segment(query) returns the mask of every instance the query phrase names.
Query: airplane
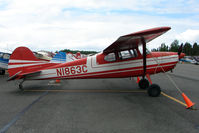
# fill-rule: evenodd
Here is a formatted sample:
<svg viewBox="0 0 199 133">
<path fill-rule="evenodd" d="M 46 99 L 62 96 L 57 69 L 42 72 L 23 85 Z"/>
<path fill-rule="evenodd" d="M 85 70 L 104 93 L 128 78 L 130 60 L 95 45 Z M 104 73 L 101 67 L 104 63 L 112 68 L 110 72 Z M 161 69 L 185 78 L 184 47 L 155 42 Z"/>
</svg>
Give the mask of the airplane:
<svg viewBox="0 0 199 133">
<path fill-rule="evenodd" d="M 52 60 L 52 58 L 53 58 L 55 54 L 51 52 L 47 51 L 39 51 L 37 52 L 33 52 L 36 57 L 41 60 L 48 61 Z"/>
<path fill-rule="evenodd" d="M 178 52 L 149 52 L 146 47 L 146 44 L 171 29 L 170 27 L 158 27 L 133 33 L 119 37 L 116 41 L 102 51 L 102 52 L 95 55 L 80 59 L 63 63 L 43 62 L 35 57 L 31 50 L 25 47 L 19 47 L 15 49 L 10 58 L 8 66 L 8 70 L 9 76 L 8 81 L 14 80 L 23 79 L 19 85 L 19 89 L 23 90 L 23 86 L 22 83 L 27 80 L 35 80 L 58 79 L 80 79 L 117 78 L 136 77 L 141 76 L 142 78 L 138 84 L 141 89 L 147 89 L 148 96 L 156 97 L 160 95 L 161 91 L 160 86 L 151 82 L 150 75 L 155 74 L 162 72 L 166 72 L 172 70 L 177 64 L 179 59 L 183 58 L 185 55 L 180 47 Z M 151 84 L 150 86 L 149 81 Z"/>
<path fill-rule="evenodd" d="M 11 54 L 7 51 L 3 50 L 4 51 L 0 52 L 0 75 L 4 75 L 5 74 L 5 70 L 9 69 L 8 68 L 8 62 Z"/>
<path fill-rule="evenodd" d="M 185 56 L 184 58 L 180 59 L 181 62 L 185 62 L 198 65 L 199 63 L 196 59 L 198 58 L 191 57 L 187 57 Z"/>
<path fill-rule="evenodd" d="M 55 55 L 50 61 L 50 63 L 63 63 L 68 62 L 66 58 L 66 53 L 64 52 L 60 52 L 62 51 L 59 52 L 56 54 Z"/>
<path fill-rule="evenodd" d="M 68 61 L 66 62 L 72 61 L 83 58 L 80 52 L 78 52 L 75 54 L 74 54 L 70 52 L 65 53 L 67 54 L 66 60 Z"/>
</svg>

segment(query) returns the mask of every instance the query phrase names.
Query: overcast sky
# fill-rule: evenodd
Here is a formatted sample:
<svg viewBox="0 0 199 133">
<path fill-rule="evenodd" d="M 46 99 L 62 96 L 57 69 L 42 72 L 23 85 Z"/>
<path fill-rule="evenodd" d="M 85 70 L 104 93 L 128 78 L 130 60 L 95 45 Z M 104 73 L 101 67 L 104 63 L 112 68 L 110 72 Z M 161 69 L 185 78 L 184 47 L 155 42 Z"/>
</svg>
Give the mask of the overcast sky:
<svg viewBox="0 0 199 133">
<path fill-rule="evenodd" d="M 170 26 L 172 29 L 168 32 L 160 37 L 149 43 L 148 48 L 157 48 L 162 43 L 170 44 L 174 39 L 178 39 L 181 42 L 199 42 L 199 0 L 123 0 L 49 0 L 0 0 L 0 48 L 12 50 L 19 46 L 26 46 L 33 50 L 47 50 L 52 51 L 64 49 L 92 50 L 101 51 L 107 47 L 120 36 L 149 28 L 164 26 Z"/>
</svg>

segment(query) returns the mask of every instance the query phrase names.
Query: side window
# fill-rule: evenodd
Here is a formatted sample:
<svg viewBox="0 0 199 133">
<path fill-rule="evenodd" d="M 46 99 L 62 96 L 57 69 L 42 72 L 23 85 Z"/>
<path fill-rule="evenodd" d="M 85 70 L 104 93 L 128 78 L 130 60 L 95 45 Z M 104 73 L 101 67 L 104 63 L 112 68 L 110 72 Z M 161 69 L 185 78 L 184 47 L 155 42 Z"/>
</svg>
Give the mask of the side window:
<svg viewBox="0 0 199 133">
<path fill-rule="evenodd" d="M 111 62 L 116 60 L 116 58 L 115 53 L 110 53 L 104 57 L 104 60 L 107 61 Z"/>
<path fill-rule="evenodd" d="M 137 50 L 135 49 L 131 49 L 130 52 L 132 55 L 132 57 L 137 57 L 138 55 Z"/>
<path fill-rule="evenodd" d="M 136 49 L 130 49 L 132 50 L 127 50 L 119 52 L 119 58 L 122 59 L 126 59 L 133 58 L 138 56 L 137 51 Z"/>
<path fill-rule="evenodd" d="M 122 51 L 120 52 L 121 54 L 122 59 L 127 59 L 132 57 L 132 56 L 129 50 L 124 50 L 126 51 Z"/>
<path fill-rule="evenodd" d="M 141 44 L 138 48 L 140 52 L 141 56 L 143 53 L 143 46 Z M 146 54 L 150 54 L 150 52 L 146 47 Z"/>
<path fill-rule="evenodd" d="M 138 48 L 140 52 L 141 56 L 143 53 L 143 48 L 141 44 Z"/>
</svg>

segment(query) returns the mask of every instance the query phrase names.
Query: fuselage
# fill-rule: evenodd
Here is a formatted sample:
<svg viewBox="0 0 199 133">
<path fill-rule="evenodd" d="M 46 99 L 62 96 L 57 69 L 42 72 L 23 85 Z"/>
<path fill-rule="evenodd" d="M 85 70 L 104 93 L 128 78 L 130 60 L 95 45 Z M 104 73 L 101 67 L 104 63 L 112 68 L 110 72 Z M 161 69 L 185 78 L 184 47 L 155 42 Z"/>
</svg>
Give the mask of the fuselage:
<svg viewBox="0 0 199 133">
<path fill-rule="evenodd" d="M 117 55 L 114 60 L 111 58 L 107 57 L 108 55 L 101 53 L 85 58 L 65 63 L 54 65 L 43 69 L 39 75 L 31 76 L 32 77 L 27 77 L 27 79 L 51 79 L 55 78 L 62 79 L 76 79 L 97 78 L 120 78 L 129 77 L 142 76 L 143 74 L 143 58 L 141 53 L 137 50 L 138 51 L 136 56 L 131 57 L 125 56 L 128 54 L 124 53 L 122 56 L 126 58 L 121 58 L 122 54 L 121 55 Z M 175 67 L 177 63 L 179 58 L 177 53 L 173 52 L 152 52 L 147 54 L 147 66 L 146 73 L 150 74 L 154 74 L 159 73 L 165 71 L 169 71 Z"/>
</svg>

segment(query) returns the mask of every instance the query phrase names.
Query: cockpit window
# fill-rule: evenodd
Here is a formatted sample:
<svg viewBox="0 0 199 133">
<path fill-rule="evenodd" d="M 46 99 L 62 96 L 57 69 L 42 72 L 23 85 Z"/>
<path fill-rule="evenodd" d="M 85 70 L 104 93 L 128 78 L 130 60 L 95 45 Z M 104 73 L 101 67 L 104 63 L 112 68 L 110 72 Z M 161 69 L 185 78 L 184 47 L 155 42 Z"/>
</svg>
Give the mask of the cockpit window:
<svg viewBox="0 0 199 133">
<path fill-rule="evenodd" d="M 143 46 L 141 44 L 138 48 L 140 52 L 141 55 L 143 55 Z M 150 54 L 150 52 L 146 47 L 146 54 Z"/>
<path fill-rule="evenodd" d="M 133 58 L 138 56 L 137 51 L 136 49 L 130 49 L 132 50 L 128 50 L 120 51 L 119 54 L 119 58 L 123 60 L 126 59 Z"/>
<path fill-rule="evenodd" d="M 122 58 L 123 59 L 127 59 L 132 57 L 131 53 L 127 50 L 125 51 L 121 51 L 120 54 Z"/>
<path fill-rule="evenodd" d="M 106 61 L 113 62 L 111 61 L 116 61 L 116 58 L 115 53 L 110 53 L 104 57 L 104 60 Z"/>
</svg>

